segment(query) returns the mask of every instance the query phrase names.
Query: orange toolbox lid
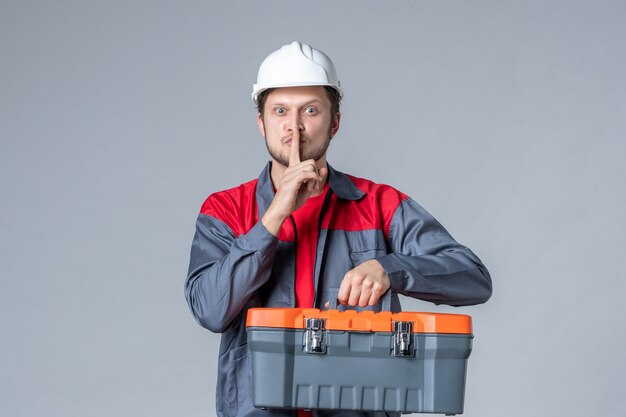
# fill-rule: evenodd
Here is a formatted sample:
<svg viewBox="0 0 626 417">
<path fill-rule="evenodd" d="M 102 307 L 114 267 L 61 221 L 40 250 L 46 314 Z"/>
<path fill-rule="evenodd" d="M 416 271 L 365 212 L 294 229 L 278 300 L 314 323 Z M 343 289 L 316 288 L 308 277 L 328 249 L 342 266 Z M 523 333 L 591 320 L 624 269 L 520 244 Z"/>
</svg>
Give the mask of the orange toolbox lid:
<svg viewBox="0 0 626 417">
<path fill-rule="evenodd" d="M 316 318 L 325 319 L 325 330 L 384 332 L 393 332 L 393 322 L 413 322 L 412 330 L 416 333 L 472 334 L 472 324 L 471 317 L 466 315 L 439 313 L 411 312 L 402 312 L 398 313 L 365 311 L 359 312 L 351 310 L 346 311 L 330 310 L 323 311 L 311 308 L 253 308 L 248 310 L 246 327 L 255 327 L 283 328 L 294 329 L 305 329 L 305 318 Z"/>
</svg>

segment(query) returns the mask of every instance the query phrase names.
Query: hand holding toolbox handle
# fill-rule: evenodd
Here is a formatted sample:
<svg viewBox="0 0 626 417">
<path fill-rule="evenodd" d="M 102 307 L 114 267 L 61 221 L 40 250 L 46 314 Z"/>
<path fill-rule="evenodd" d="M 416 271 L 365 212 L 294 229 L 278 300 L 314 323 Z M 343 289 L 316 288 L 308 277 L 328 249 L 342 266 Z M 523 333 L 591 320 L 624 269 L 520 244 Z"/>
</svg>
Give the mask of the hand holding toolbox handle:
<svg viewBox="0 0 626 417">
<path fill-rule="evenodd" d="M 346 306 L 338 303 L 338 298 L 339 288 L 331 288 L 329 291 L 330 298 L 329 303 L 329 309 L 341 311 L 346 311 Z M 381 306 L 381 311 L 391 311 L 391 303 L 392 293 L 390 288 L 380 297 L 379 303 Z"/>
</svg>

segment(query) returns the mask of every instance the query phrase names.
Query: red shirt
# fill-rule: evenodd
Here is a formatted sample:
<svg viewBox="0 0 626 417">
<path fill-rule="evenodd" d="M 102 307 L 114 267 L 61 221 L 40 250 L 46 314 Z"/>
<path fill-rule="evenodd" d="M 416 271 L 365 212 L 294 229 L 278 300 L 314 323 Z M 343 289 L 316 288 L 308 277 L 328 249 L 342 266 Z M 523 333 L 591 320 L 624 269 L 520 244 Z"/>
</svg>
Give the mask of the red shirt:
<svg viewBox="0 0 626 417">
<path fill-rule="evenodd" d="M 328 184 L 326 184 L 323 191 L 320 195 L 309 198 L 299 209 L 292 213 L 296 226 L 296 280 L 295 284 L 296 294 L 296 308 L 309 308 L 313 307 L 314 299 L 314 271 L 315 265 L 317 244 L 319 233 L 319 219 L 325 196 L 328 190 Z"/>
</svg>

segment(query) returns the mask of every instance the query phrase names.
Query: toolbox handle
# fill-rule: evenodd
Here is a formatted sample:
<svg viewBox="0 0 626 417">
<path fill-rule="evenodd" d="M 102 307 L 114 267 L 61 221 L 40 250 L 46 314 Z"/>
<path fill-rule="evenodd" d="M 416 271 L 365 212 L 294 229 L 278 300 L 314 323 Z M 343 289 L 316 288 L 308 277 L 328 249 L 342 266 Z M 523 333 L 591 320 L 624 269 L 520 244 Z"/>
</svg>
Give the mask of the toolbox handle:
<svg viewBox="0 0 626 417">
<path fill-rule="evenodd" d="M 329 303 L 329 309 L 333 310 L 344 311 L 346 310 L 346 306 L 338 303 L 338 296 L 339 288 L 330 288 L 329 291 L 330 298 Z M 391 304 L 392 294 L 391 289 L 388 289 L 383 295 L 379 301 L 379 303 L 381 306 L 381 311 L 391 311 Z"/>
</svg>

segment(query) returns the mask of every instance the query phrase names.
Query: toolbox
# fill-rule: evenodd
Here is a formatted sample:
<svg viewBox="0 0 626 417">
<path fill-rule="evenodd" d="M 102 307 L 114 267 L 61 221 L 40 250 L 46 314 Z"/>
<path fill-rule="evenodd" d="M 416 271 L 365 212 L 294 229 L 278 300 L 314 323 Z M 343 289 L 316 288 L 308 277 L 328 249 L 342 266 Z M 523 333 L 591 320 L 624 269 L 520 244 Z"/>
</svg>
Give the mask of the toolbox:
<svg viewBox="0 0 626 417">
<path fill-rule="evenodd" d="M 248 311 L 247 320 L 248 345 L 251 356 L 254 406 L 261 408 L 283 408 L 435 413 L 452 415 L 463 413 L 467 359 L 471 351 L 473 335 L 471 317 L 466 315 L 416 312 L 400 312 L 345 311 L 289 308 L 253 308 Z"/>
</svg>

